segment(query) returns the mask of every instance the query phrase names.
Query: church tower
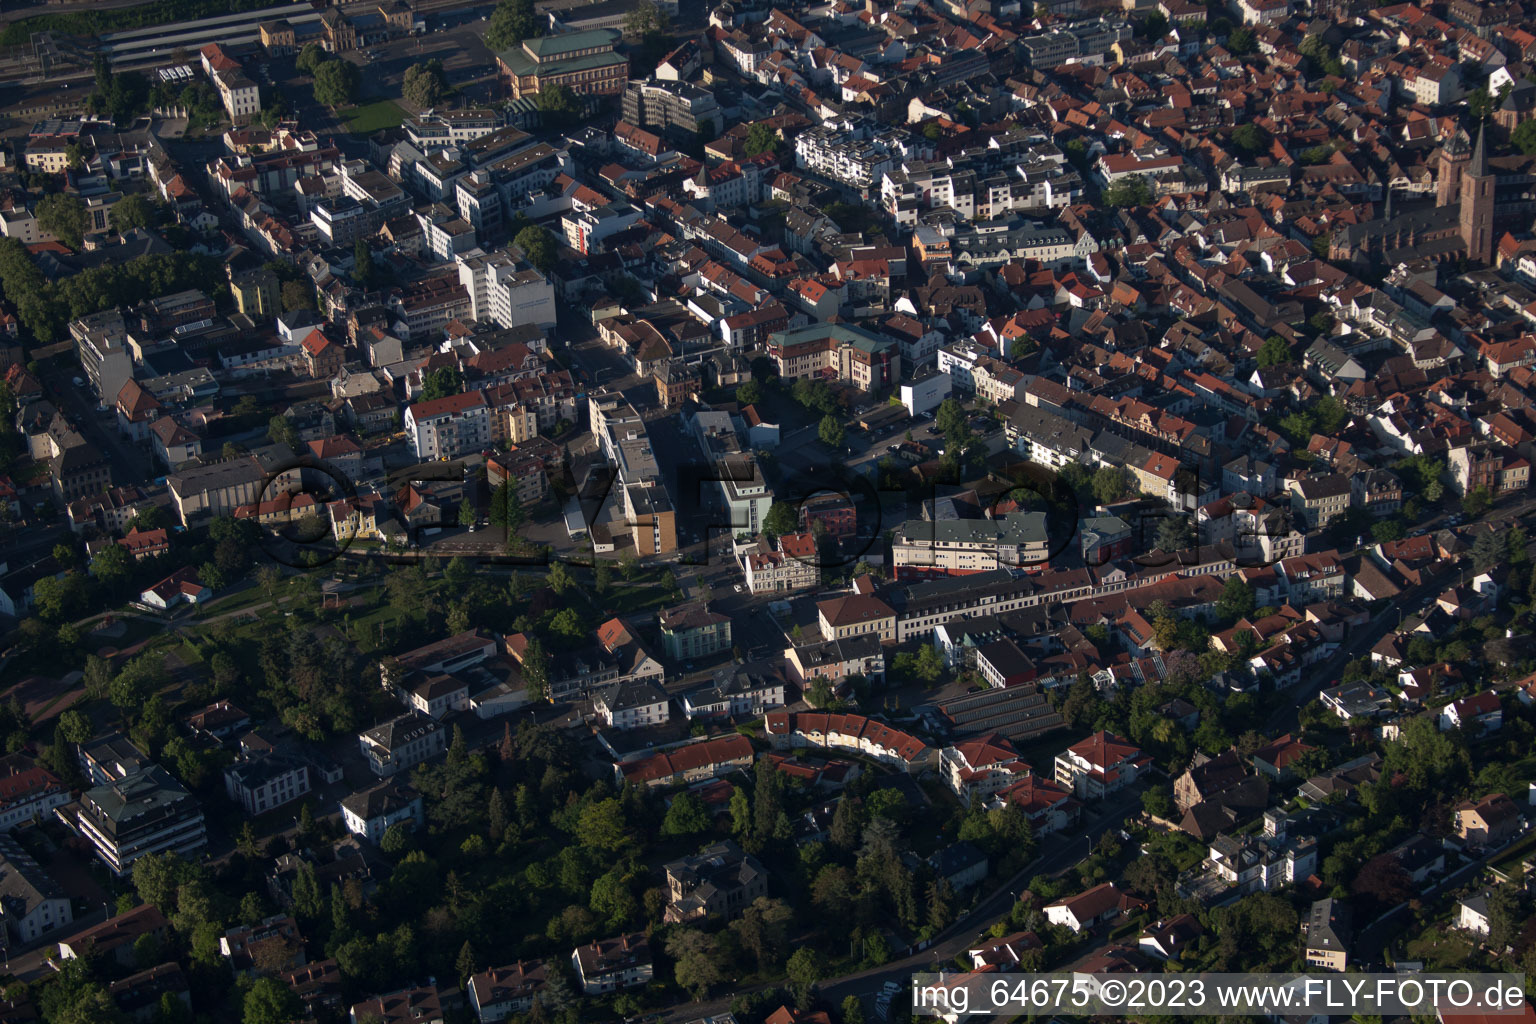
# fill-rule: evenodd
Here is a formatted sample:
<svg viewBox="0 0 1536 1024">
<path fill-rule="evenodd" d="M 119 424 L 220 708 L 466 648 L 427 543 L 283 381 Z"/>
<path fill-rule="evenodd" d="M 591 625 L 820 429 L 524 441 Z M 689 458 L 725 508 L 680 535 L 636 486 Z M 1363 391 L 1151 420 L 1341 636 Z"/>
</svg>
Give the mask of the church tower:
<svg viewBox="0 0 1536 1024">
<path fill-rule="evenodd" d="M 1458 129 L 1442 146 L 1439 152 L 1436 181 L 1437 187 L 1437 206 L 1443 207 L 1459 203 L 1461 192 L 1461 175 L 1470 158 L 1471 141 L 1463 129 Z"/>
<path fill-rule="evenodd" d="M 1492 264 L 1495 244 L 1493 225 L 1495 202 L 1495 178 L 1488 166 L 1485 144 L 1485 129 L 1481 128 L 1472 155 L 1461 175 L 1460 218 L 1460 233 L 1471 260 Z"/>
</svg>

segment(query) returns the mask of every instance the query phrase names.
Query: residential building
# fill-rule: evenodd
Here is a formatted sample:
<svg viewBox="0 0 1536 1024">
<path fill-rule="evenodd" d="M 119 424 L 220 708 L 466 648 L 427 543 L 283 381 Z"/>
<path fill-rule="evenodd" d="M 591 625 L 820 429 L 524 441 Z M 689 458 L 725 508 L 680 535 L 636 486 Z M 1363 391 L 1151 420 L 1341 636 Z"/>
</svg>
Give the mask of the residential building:
<svg viewBox="0 0 1536 1024">
<path fill-rule="evenodd" d="M 1111 883 L 1101 883 L 1075 896 L 1046 905 L 1043 910 L 1047 920 L 1051 923 L 1065 927 L 1077 934 L 1145 905 L 1141 900 L 1121 892 Z"/>
<path fill-rule="evenodd" d="M 1137 747 L 1110 733 L 1101 730 L 1088 738 L 1073 745 L 1057 756 L 1055 763 L 1055 780 L 1083 799 L 1096 799 L 1117 791 L 1132 783 L 1152 765 L 1152 759 Z"/>
<path fill-rule="evenodd" d="M 690 719 L 732 719 L 749 716 L 754 717 L 786 705 L 785 680 L 774 668 L 734 664 L 715 670 L 710 685 L 684 694 L 681 701 L 685 716 Z"/>
<path fill-rule="evenodd" d="M 360 749 L 373 773 L 384 778 L 407 770 L 447 749 L 446 732 L 440 723 L 435 720 L 414 712 L 409 712 L 375 726 L 359 734 Z"/>
<path fill-rule="evenodd" d="M 984 805 L 996 793 L 1012 785 L 1030 773 L 1030 767 L 1022 761 L 1012 743 L 1000 735 L 992 734 L 941 749 L 939 757 L 941 775 L 966 808 Z"/>
<path fill-rule="evenodd" d="M 859 715 L 812 712 L 794 713 L 778 711 L 767 713 L 764 718 L 766 733 L 771 744 L 778 749 L 819 748 L 863 755 L 905 771 L 921 768 L 932 761 L 934 752 L 921 740 L 886 724 Z"/>
<path fill-rule="evenodd" d="M 424 807 L 421 793 L 394 778 L 352 793 L 341 801 L 342 821 L 349 832 L 362 836 L 377 844 L 390 826 L 397 824 L 407 824 L 412 831 L 424 824 Z"/>
<path fill-rule="evenodd" d="M 666 692 L 657 682 L 647 679 L 615 683 L 599 693 L 594 700 L 594 710 L 600 722 L 608 728 L 619 730 L 648 727 L 665 723 L 670 717 L 670 699 Z"/>
<path fill-rule="evenodd" d="M 1440 730 L 1465 729 L 1474 736 L 1496 731 L 1501 727 L 1503 715 L 1501 703 L 1497 694 L 1493 690 L 1452 701 L 1441 710 L 1438 722 Z"/>
<path fill-rule="evenodd" d="M 252 977 L 273 968 L 280 971 L 305 964 L 304 940 L 296 921 L 291 915 L 281 914 L 266 918 L 258 923 L 241 925 L 228 929 L 219 942 L 219 948 L 237 977 Z"/>
<path fill-rule="evenodd" d="M 751 768 L 755 754 L 749 740 L 737 733 L 730 733 L 719 738 L 687 744 L 633 760 L 620 762 L 614 768 L 616 785 L 628 783 L 654 788 L 697 784 Z"/>
<path fill-rule="evenodd" d="M 0 770 L 6 773 L 0 779 L 0 833 L 7 833 L 21 824 L 44 817 L 55 808 L 70 802 L 70 792 L 55 775 L 47 769 L 30 761 L 23 753 L 6 757 L 0 763 Z"/>
<path fill-rule="evenodd" d="M 1209 846 L 1207 860 L 1215 876 L 1242 892 L 1271 891 L 1304 881 L 1317 870 L 1317 841 L 1312 837 L 1287 838 L 1283 836 L 1268 838 L 1245 835 L 1218 835 Z"/>
<path fill-rule="evenodd" d="M 136 964 L 134 946 L 147 934 L 158 943 L 164 941 L 170 932 L 170 924 L 159 909 L 151 904 L 142 904 L 127 912 L 111 917 L 106 920 L 59 941 L 58 950 L 60 960 L 94 957 L 113 962 L 120 967 L 131 968 Z"/>
<path fill-rule="evenodd" d="M 6 946 L 30 944 L 47 933 L 71 923 L 73 919 L 70 899 L 58 885 L 10 835 L 0 835 L 0 930 Z"/>
<path fill-rule="evenodd" d="M 855 594 L 817 602 L 818 623 L 824 640 L 838 640 L 864 635 L 873 635 L 883 641 L 896 641 L 895 612 L 879 598 L 865 594 Z"/>
<path fill-rule="evenodd" d="M 649 940 L 644 933 L 637 932 L 603 940 L 596 940 L 573 950 L 571 960 L 583 993 L 590 997 L 650 983 L 654 975 Z"/>
<path fill-rule="evenodd" d="M 1349 951 L 1353 938 L 1350 908 L 1347 904 L 1330 898 L 1313 901 L 1309 915 L 1303 923 L 1304 933 L 1304 957 L 1307 967 L 1343 973 L 1349 964 Z"/>
<path fill-rule="evenodd" d="M 624 121 L 642 128 L 651 129 L 670 136 L 692 138 L 697 131 L 708 131 L 713 138 L 724 130 L 724 116 L 712 91 L 688 83 L 651 78 L 629 82 L 622 99 L 621 113 Z"/>
<path fill-rule="evenodd" d="M 468 391 L 433 400 L 414 403 L 404 412 L 403 427 L 411 441 L 415 457 L 423 461 L 449 460 L 480 451 L 488 446 L 491 438 L 490 417 L 484 394 L 478 391 Z"/>
<path fill-rule="evenodd" d="M 248 815 L 256 815 L 299 799 L 310 792 L 312 785 L 310 766 L 304 761 L 278 753 L 266 753 L 238 761 L 224 770 L 226 794 L 241 805 Z"/>
<path fill-rule="evenodd" d="M 1048 566 L 1049 550 L 1045 512 L 1013 512 L 993 519 L 908 520 L 896 529 L 892 537 L 892 559 L 898 579 L 918 579 L 933 576 L 961 576 L 1007 568 L 1043 569 Z"/>
<path fill-rule="evenodd" d="M 349 1012 L 349 1020 L 355 1024 L 376 1021 L 380 1024 L 446 1024 L 442 993 L 434 986 L 404 989 L 373 997 L 353 1005 Z"/>
<path fill-rule="evenodd" d="M 128 875 L 137 859 L 152 853 L 175 852 L 185 857 L 193 856 L 207 844 L 204 816 L 198 802 L 183 786 L 159 766 L 150 763 L 137 772 L 85 791 L 77 804 L 59 808 L 55 813 L 83 837 L 116 876 Z"/>
<path fill-rule="evenodd" d="M 663 609 L 659 614 L 659 626 L 664 654 L 675 662 L 684 662 L 708 656 L 730 648 L 732 644 L 732 625 L 730 616 L 710 610 L 707 601 L 695 601 Z"/>
<path fill-rule="evenodd" d="M 806 327 L 770 333 L 768 340 L 768 356 L 773 359 L 781 377 L 785 380 L 829 376 L 869 393 L 894 386 L 901 374 L 901 359 L 896 342 L 875 336 L 859 328 L 839 323 L 819 323 Z"/>
<path fill-rule="evenodd" d="M 1471 847 L 1482 848 L 1499 846 L 1517 833 L 1523 820 L 1516 804 L 1504 793 L 1493 793 L 1475 801 L 1464 801 L 1455 807 L 1455 834 Z"/>
<path fill-rule="evenodd" d="M 755 546 L 744 551 L 740 556 L 748 590 L 754 594 L 793 591 L 817 587 L 821 580 L 821 569 L 816 537 L 807 532 L 776 537 L 761 536 Z"/>
<path fill-rule="evenodd" d="M 543 961 L 519 961 L 513 964 L 480 972 L 470 978 L 467 988 L 469 1003 L 481 1024 L 503 1021 L 514 1015 L 525 1013 L 532 1008 L 534 999 L 545 989 L 549 976 Z"/>
<path fill-rule="evenodd" d="M 665 865 L 669 902 L 665 912 L 665 920 L 671 923 L 694 921 L 713 916 L 729 919 L 736 917 L 755 900 L 767 893 L 767 873 L 755 857 L 746 853 L 732 840 L 725 840 L 706 847 L 700 852 Z"/>
</svg>

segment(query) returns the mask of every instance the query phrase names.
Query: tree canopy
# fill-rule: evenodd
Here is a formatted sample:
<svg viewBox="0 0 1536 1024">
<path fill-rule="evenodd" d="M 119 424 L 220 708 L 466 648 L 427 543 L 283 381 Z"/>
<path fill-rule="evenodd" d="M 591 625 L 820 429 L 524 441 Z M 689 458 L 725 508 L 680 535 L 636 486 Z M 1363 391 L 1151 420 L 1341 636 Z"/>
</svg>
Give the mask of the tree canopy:
<svg viewBox="0 0 1536 1024">
<path fill-rule="evenodd" d="M 533 267 L 543 273 L 548 273 L 558 263 L 559 255 L 557 243 L 548 230 L 536 225 L 531 225 L 520 230 L 514 238 L 514 243 L 523 253 Z"/>
<path fill-rule="evenodd" d="M 409 103 L 419 108 L 434 107 L 450 94 L 451 90 L 446 78 L 442 61 L 435 58 L 431 60 L 413 65 L 405 72 L 402 89 L 403 98 Z"/>
<path fill-rule="evenodd" d="M 332 108 L 346 106 L 354 101 L 361 76 L 357 66 L 346 60 L 334 59 L 320 64 L 314 71 L 314 95 L 317 102 Z"/>
<path fill-rule="evenodd" d="M 536 12 L 533 0 L 501 0 L 491 15 L 484 38 L 485 45 L 494 52 L 502 51 L 516 46 L 526 39 L 544 35 L 544 26 Z"/>
</svg>

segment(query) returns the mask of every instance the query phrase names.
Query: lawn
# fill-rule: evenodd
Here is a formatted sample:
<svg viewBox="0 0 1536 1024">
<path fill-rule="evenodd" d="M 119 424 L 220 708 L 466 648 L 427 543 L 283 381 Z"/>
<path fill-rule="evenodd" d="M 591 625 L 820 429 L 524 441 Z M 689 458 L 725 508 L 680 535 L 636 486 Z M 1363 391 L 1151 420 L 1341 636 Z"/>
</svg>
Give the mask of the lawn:
<svg viewBox="0 0 1536 1024">
<path fill-rule="evenodd" d="M 382 129 L 399 126 L 407 116 L 405 111 L 394 102 L 386 99 L 340 112 L 338 116 L 347 123 L 350 131 L 357 135 L 370 135 Z"/>
</svg>

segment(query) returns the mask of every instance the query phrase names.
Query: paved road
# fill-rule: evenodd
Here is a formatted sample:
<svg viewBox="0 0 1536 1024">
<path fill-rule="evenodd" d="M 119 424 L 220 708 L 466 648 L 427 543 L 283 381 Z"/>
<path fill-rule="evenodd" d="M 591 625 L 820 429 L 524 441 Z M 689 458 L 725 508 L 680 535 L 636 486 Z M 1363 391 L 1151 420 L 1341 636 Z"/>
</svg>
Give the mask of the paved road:
<svg viewBox="0 0 1536 1024">
<path fill-rule="evenodd" d="M 61 356 L 47 361 L 42 368 L 42 376 L 49 398 L 65 412 L 85 439 L 93 444 L 112 460 L 113 483 L 139 482 L 154 475 L 152 461 L 147 451 L 131 444 L 117 430 L 113 413 L 101 411 L 96 396 L 89 391 L 89 386 L 77 387 L 71 381 L 78 372 L 78 365 L 71 357 Z M 101 398 L 110 409 L 116 395 Z"/>
</svg>

